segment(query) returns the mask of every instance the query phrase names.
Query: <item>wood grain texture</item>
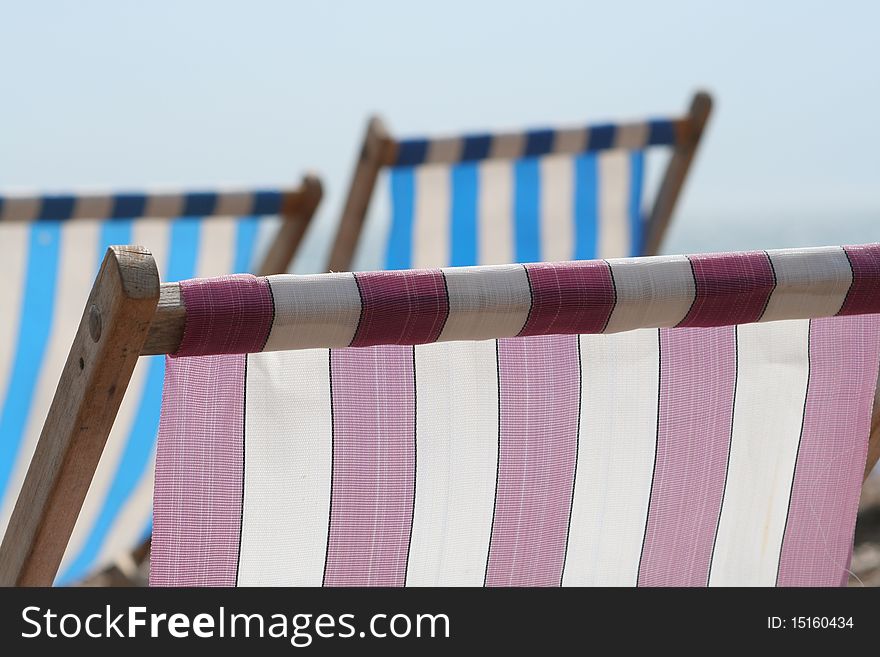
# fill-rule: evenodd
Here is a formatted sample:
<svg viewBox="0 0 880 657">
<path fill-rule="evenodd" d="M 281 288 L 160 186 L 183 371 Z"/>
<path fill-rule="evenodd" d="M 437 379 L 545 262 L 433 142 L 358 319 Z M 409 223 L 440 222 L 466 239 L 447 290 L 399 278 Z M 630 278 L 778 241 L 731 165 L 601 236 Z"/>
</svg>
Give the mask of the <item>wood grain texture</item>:
<svg viewBox="0 0 880 657">
<path fill-rule="evenodd" d="M 48 586 L 52 584 L 146 336 L 159 299 L 159 276 L 153 256 L 141 247 L 111 247 L 107 252 L 87 303 L 25 479 L 0 548 L 0 585 Z"/>
<path fill-rule="evenodd" d="M 368 123 L 365 137 L 353 175 L 352 180 L 332 248 L 327 267 L 328 271 L 348 271 L 351 267 L 352 259 L 375 187 L 378 175 L 382 167 L 391 164 L 395 159 L 396 145 L 379 117 L 372 117 Z"/>
<path fill-rule="evenodd" d="M 311 173 L 304 176 L 299 192 L 284 198 L 281 214 L 282 221 L 276 236 L 256 273 L 261 276 L 286 273 L 299 245 L 323 195 L 323 189 L 320 179 Z"/>
<path fill-rule="evenodd" d="M 648 221 L 647 234 L 642 255 L 653 255 L 658 253 L 696 152 L 711 113 L 713 102 L 711 97 L 707 92 L 699 91 L 693 97 L 688 114 L 688 121 L 676 123 L 677 142 L 668 164 L 659 189 Z"/>
</svg>

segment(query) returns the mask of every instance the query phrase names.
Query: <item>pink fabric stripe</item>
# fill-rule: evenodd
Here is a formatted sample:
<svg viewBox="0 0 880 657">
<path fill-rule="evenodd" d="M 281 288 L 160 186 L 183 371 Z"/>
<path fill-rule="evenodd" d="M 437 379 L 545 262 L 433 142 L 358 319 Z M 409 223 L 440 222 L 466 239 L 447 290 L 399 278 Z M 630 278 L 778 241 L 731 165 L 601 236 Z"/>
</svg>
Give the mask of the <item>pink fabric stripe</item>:
<svg viewBox="0 0 880 657">
<path fill-rule="evenodd" d="M 736 340 L 734 327 L 662 330 L 660 334 L 661 365 L 658 432 L 653 483 L 638 579 L 638 586 L 706 586 L 708 581 L 709 569 L 723 494 L 731 432 L 736 372 Z"/>
<path fill-rule="evenodd" d="M 413 351 L 411 347 L 384 346 L 364 349 L 331 350 L 331 381 L 333 412 L 333 463 L 330 524 L 324 582 L 325 586 L 403 586 L 405 582 L 415 494 L 415 394 Z"/>
<path fill-rule="evenodd" d="M 244 406 L 246 355 L 167 358 L 156 464 L 150 582 L 151 586 L 232 586 L 236 585 L 242 511 Z"/>
<path fill-rule="evenodd" d="M 868 313 L 880 313 L 880 245 L 872 245 L 843 247 L 846 253 L 853 271 L 853 281 L 838 315 L 850 315 Z"/>
<path fill-rule="evenodd" d="M 572 263 L 552 264 L 525 264 L 532 295 L 532 306 L 526 323 L 520 332 L 519 336 L 582 333 L 599 333 L 603 331 L 614 308 L 616 297 L 610 266 L 603 260 Z"/>
<path fill-rule="evenodd" d="M 810 335 L 810 376 L 804 420 L 777 580 L 779 586 L 832 586 L 846 583 L 857 510 L 866 458 L 878 364 L 880 360 L 880 315 L 812 320 Z"/>
<path fill-rule="evenodd" d="M 234 354 L 258 352 L 263 349 L 272 326 L 274 310 L 270 287 L 267 279 L 243 274 L 207 279 L 194 279 L 180 282 L 181 297 L 186 308 L 186 324 L 184 334 L 175 356 L 193 356 L 215 354 Z"/>
<path fill-rule="evenodd" d="M 499 458 L 495 508 L 485 582 L 487 586 L 559 586 L 563 573 L 577 451 L 580 385 L 580 366 L 577 336 L 537 336 L 528 338 L 506 339 L 498 341 L 500 421 Z"/>
<path fill-rule="evenodd" d="M 443 275 L 439 270 L 420 270 L 364 273 L 355 274 L 362 301 L 362 312 L 360 322 L 351 346 L 362 347 L 382 344 L 397 345 L 411 345 L 428 343 L 436 341 L 442 330 L 448 315 L 449 305 L 446 287 Z"/>
<path fill-rule="evenodd" d="M 689 256 L 694 275 L 696 292 L 694 301 L 688 313 L 678 326 L 683 327 L 706 327 L 749 323 L 759 320 L 775 287 L 775 278 L 770 260 L 765 252 L 744 252 L 732 254 L 716 254 Z"/>
</svg>

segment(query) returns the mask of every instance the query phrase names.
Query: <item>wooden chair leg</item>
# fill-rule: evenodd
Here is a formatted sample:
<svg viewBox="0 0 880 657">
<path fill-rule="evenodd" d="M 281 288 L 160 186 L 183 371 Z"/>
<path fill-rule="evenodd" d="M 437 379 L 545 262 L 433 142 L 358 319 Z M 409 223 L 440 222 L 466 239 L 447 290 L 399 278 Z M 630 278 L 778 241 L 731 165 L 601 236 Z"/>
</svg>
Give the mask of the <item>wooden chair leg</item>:
<svg viewBox="0 0 880 657">
<path fill-rule="evenodd" d="M 300 193 L 293 197 L 293 203 L 286 204 L 281 213 L 282 223 L 275 238 L 257 272 L 258 276 L 263 276 L 286 273 L 291 262 L 322 197 L 323 191 L 320 180 L 315 175 L 308 175 L 304 178 Z"/>
<path fill-rule="evenodd" d="M 0 585 L 48 586 L 52 584 L 142 347 L 158 302 L 160 286 L 158 271 L 152 255 L 141 247 L 116 247 L 108 249 L 88 301 L 0 549 Z"/>
<path fill-rule="evenodd" d="M 367 131 L 354 173 L 328 262 L 328 271 L 348 271 L 351 267 L 352 261 L 380 169 L 392 161 L 396 150 L 396 144 L 378 117 L 373 117 L 368 124 Z"/>
<path fill-rule="evenodd" d="M 670 221 L 698 146 L 712 110 L 712 98 L 707 92 L 699 92 L 694 95 L 689 109 L 686 134 L 682 135 L 669 162 L 656 197 L 648 222 L 646 239 L 643 248 L 642 255 L 653 255 L 658 252 Z"/>
</svg>

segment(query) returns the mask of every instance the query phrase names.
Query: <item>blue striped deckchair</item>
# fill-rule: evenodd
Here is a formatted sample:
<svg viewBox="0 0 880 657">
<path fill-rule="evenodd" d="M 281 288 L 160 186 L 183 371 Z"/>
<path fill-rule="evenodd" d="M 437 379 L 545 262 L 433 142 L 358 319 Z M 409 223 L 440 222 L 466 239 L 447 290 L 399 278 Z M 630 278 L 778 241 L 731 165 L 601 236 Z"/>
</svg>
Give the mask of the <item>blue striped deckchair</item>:
<svg viewBox="0 0 880 657">
<path fill-rule="evenodd" d="M 260 271 L 266 274 L 284 272 L 322 195 L 318 179 L 308 175 L 299 188 L 236 191 L 32 196 L 1 196 L 0 204 L 0 274 L 7 283 L 0 292 L 0 536 L 5 531 L 79 321 L 87 289 L 109 244 L 149 243 L 166 275 L 178 277 Z M 56 582 L 73 583 L 128 554 L 149 536 L 153 463 L 164 367 L 161 359 L 147 359 L 138 367 L 82 510 Z"/>
<path fill-rule="evenodd" d="M 358 264 L 371 268 L 391 269 L 579 259 L 650 254 L 658 250 L 711 110 L 711 97 L 703 92 L 695 94 L 688 113 L 682 117 L 561 129 L 541 129 L 521 132 L 394 140 L 377 117 L 370 121 L 329 262 L 330 271 L 350 270 L 356 251 Z M 646 205 L 643 198 L 646 150 L 666 147 L 672 152 L 655 199 Z M 390 222 L 370 221 L 368 229 L 362 229 L 380 170 L 388 169 Z"/>
</svg>

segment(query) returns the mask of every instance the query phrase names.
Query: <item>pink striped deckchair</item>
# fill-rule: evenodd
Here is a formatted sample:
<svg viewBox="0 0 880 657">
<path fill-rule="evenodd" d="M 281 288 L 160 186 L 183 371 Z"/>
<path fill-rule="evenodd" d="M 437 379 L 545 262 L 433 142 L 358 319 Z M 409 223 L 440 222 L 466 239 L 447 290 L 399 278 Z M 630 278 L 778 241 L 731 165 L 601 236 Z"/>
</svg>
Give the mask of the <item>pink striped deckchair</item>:
<svg viewBox="0 0 880 657">
<path fill-rule="evenodd" d="M 571 585 L 838 585 L 846 582 L 861 480 L 865 471 L 880 352 L 880 245 L 778 251 L 310 276 L 235 276 L 167 284 L 150 328 L 103 324 L 107 342 L 98 363 L 75 361 L 89 338 L 89 309 L 68 365 L 98 386 L 58 403 L 66 409 L 87 407 L 91 393 L 104 400 L 105 368 L 121 330 L 127 331 L 126 354 L 169 352 L 156 469 L 151 582 L 155 585 L 401 585 L 544 586 Z M 101 432 L 61 427 L 55 436 L 46 430 L 0 553 L 0 583 L 44 583 L 60 549 L 42 528 L 64 516 L 60 503 L 33 482 L 51 480 L 55 497 L 80 485 L 59 444 L 100 444 Z M 115 303 L 149 311 L 159 296 L 158 278 L 144 251 L 111 252 L 92 294 L 93 308 L 116 286 Z"/>
</svg>

